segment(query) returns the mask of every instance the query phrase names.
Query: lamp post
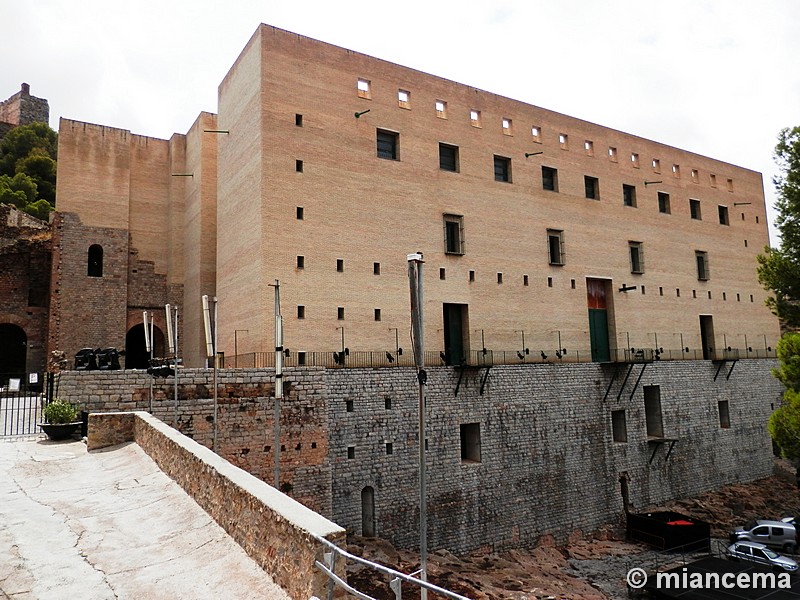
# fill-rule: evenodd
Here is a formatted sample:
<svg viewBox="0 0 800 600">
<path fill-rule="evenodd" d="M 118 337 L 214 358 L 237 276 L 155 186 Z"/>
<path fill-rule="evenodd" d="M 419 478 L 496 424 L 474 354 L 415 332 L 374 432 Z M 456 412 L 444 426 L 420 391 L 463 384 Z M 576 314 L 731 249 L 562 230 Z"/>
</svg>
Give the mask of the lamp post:
<svg viewBox="0 0 800 600">
<path fill-rule="evenodd" d="M 249 333 L 250 330 L 238 329 L 234 331 L 234 368 L 238 368 L 238 332 L 244 332 Z"/>
</svg>

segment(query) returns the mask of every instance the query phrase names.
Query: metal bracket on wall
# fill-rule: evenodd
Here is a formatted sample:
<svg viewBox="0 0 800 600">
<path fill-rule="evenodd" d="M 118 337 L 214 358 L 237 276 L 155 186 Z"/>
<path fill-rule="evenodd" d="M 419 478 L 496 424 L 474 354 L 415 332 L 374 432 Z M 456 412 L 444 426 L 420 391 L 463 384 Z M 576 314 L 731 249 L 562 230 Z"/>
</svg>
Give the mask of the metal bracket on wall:
<svg viewBox="0 0 800 600">
<path fill-rule="evenodd" d="M 454 396 L 457 396 L 462 382 L 465 371 L 469 370 L 478 372 L 478 374 L 483 367 L 487 370 L 481 379 L 480 395 L 483 395 L 487 379 L 490 371 L 491 365 L 485 366 L 470 365 L 463 362 L 459 367 L 459 378 L 455 390 Z"/>
<path fill-rule="evenodd" d="M 669 444 L 669 446 L 666 454 L 664 459 L 665 463 L 669 458 L 674 447 L 678 439 L 660 438 L 656 439 L 648 439 L 648 443 L 654 445 L 653 451 L 647 464 L 651 464 L 659 447 L 663 444 Z"/>
<path fill-rule="evenodd" d="M 739 359 L 728 360 L 727 358 L 722 360 L 718 361 L 718 366 L 714 377 L 714 381 L 716 381 L 722 369 L 727 363 L 727 362 L 731 362 L 731 366 L 726 375 L 726 381 L 730 378 L 732 372 L 735 366 Z"/>
</svg>

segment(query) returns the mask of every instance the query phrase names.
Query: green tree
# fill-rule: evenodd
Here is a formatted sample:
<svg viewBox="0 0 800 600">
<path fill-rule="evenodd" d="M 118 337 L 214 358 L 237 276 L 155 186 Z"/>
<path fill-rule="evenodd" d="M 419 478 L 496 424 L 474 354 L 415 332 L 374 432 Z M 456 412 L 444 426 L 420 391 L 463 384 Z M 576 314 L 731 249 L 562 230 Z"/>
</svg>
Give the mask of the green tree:
<svg viewBox="0 0 800 600">
<path fill-rule="evenodd" d="M 0 143 L 0 202 L 13 204 L 28 213 L 42 219 L 48 219 L 48 213 L 55 207 L 57 143 L 57 133 L 45 123 L 34 123 L 17 127 L 11 130 Z"/>
<path fill-rule="evenodd" d="M 778 213 L 776 223 L 781 235 L 781 248 L 766 247 L 764 253 L 758 256 L 758 277 L 762 286 L 774 294 L 766 302 L 768 307 L 778 316 L 787 328 L 800 328 L 800 127 L 784 129 L 780 132 L 774 155 L 780 171 L 774 182 L 778 195 L 776 206 Z"/>
<path fill-rule="evenodd" d="M 786 333 L 777 344 L 777 354 L 779 361 L 779 367 L 773 370 L 773 375 L 783 383 L 786 387 L 781 406 L 773 412 L 769 422 L 769 430 L 772 437 L 786 458 L 796 461 L 800 460 L 800 333 Z"/>
</svg>

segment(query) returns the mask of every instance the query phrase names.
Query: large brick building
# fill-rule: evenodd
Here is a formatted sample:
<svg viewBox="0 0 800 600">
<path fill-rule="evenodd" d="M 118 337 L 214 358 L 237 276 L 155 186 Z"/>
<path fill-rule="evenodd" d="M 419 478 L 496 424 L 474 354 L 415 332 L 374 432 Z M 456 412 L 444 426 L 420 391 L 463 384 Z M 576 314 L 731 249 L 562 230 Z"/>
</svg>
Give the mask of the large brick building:
<svg viewBox="0 0 800 600">
<path fill-rule="evenodd" d="M 409 344 L 408 252 L 422 251 L 425 258 L 425 338 L 428 351 L 450 363 L 477 359 L 483 348 L 529 362 L 565 349 L 568 359 L 606 361 L 625 349 L 660 349 L 674 357 L 714 358 L 727 347 L 743 356 L 765 356 L 779 337 L 778 321 L 764 306 L 765 291 L 757 283 L 755 257 L 769 241 L 761 174 L 261 24 L 219 87 L 219 114 L 202 113 L 187 134 L 162 141 L 103 126 L 61 119 L 50 345 L 71 355 L 84 345 L 125 347 L 129 366 L 143 366 L 141 310 L 158 310 L 156 326 L 164 331 L 163 304 L 181 305 L 181 353 L 187 365 L 202 366 L 204 354 L 200 297 L 205 293 L 219 297 L 219 349 L 227 354 L 265 352 L 273 348 L 273 284 L 279 279 L 289 361 L 312 363 L 316 352 L 391 351 Z"/>
</svg>

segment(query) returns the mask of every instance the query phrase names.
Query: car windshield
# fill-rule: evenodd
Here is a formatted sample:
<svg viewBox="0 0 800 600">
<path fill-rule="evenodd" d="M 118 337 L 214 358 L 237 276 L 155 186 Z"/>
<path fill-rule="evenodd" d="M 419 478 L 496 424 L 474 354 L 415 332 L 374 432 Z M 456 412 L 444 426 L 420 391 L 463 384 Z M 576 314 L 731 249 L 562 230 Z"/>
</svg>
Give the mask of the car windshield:
<svg viewBox="0 0 800 600">
<path fill-rule="evenodd" d="M 762 549 L 764 553 L 768 558 L 773 560 L 778 558 L 780 555 L 772 550 L 771 550 L 767 548 Z"/>
</svg>

